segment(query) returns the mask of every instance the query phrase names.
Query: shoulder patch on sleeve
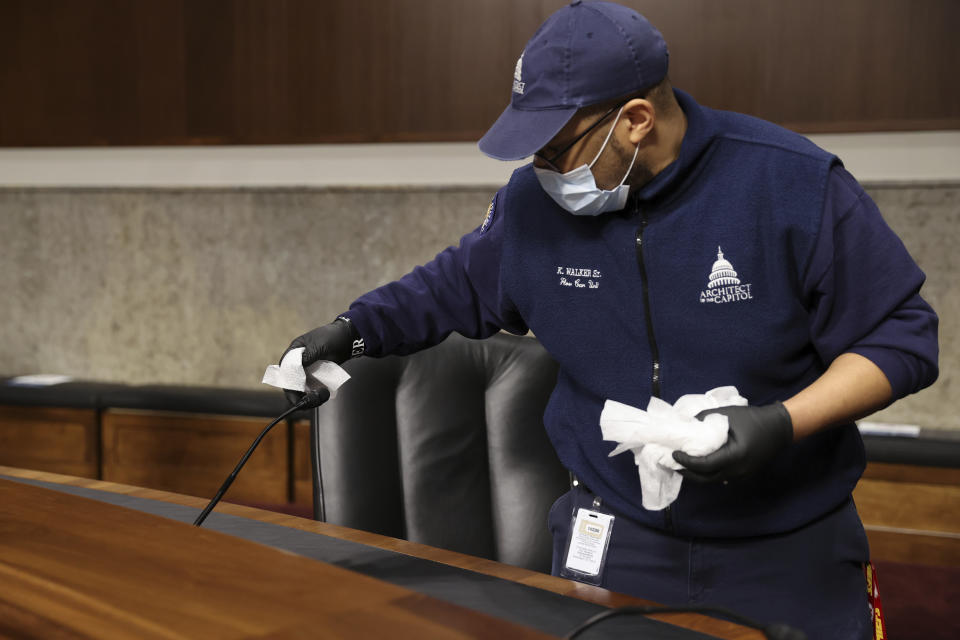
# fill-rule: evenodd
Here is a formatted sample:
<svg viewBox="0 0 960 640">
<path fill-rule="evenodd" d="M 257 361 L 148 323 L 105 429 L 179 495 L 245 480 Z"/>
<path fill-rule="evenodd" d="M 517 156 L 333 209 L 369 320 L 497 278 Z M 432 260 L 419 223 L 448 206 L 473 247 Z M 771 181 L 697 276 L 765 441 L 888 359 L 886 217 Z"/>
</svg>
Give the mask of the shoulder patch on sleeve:
<svg viewBox="0 0 960 640">
<path fill-rule="evenodd" d="M 480 228 L 480 234 L 485 233 L 489 229 L 494 217 L 495 211 L 495 205 L 496 199 L 494 198 L 491 202 L 486 211 L 484 219 Z"/>
</svg>

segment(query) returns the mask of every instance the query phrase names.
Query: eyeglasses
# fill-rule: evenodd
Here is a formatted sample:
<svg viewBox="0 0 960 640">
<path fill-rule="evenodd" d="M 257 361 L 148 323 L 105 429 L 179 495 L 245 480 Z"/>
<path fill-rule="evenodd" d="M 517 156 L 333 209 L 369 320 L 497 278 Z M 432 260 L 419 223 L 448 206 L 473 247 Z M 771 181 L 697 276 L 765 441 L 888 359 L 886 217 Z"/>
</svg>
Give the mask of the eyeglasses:
<svg viewBox="0 0 960 640">
<path fill-rule="evenodd" d="M 623 102 L 612 107 L 585 130 L 578 135 L 564 147 L 550 158 L 545 157 L 539 153 L 535 153 L 534 157 L 539 159 L 548 164 L 550 169 L 559 172 L 563 172 L 554 164 L 557 159 L 568 151 L 578 142 L 598 126 L 612 114 L 626 104 L 629 100 Z"/>
</svg>

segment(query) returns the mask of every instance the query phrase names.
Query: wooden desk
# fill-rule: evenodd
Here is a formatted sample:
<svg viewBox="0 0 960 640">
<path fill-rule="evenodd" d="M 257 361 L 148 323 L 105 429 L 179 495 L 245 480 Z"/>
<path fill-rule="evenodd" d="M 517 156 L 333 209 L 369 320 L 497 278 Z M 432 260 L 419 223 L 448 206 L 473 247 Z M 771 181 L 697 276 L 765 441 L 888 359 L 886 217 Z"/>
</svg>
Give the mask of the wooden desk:
<svg viewBox="0 0 960 640">
<path fill-rule="evenodd" d="M 145 513 L 9 480 L 0 480 L 0 625 L 0 630 L 32 637 L 67 638 L 263 638 L 300 637 L 537 638 L 549 635 L 343 569 L 238 538 Z M 220 504 L 217 512 L 361 543 L 439 562 L 608 606 L 649 603 L 593 587 L 486 560 L 331 525 L 236 505 Z M 197 508 L 207 502 L 203 499 L 93 480 L 0 466 L 0 475 L 95 489 Z M 670 614 L 657 617 L 674 625 L 731 640 L 762 639 L 761 633 L 702 615 Z"/>
</svg>

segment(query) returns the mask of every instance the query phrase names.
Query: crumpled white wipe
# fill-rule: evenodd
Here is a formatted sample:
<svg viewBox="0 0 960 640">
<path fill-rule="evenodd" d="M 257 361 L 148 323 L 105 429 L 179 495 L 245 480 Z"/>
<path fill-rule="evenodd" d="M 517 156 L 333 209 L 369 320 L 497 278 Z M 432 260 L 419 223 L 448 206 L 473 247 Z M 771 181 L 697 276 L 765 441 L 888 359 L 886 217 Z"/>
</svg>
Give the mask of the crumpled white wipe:
<svg viewBox="0 0 960 640">
<path fill-rule="evenodd" d="M 280 388 L 302 392 L 325 387 L 329 390 L 331 399 L 335 397 L 340 386 L 350 379 L 350 375 L 336 363 L 329 361 L 319 361 L 310 365 L 305 369 L 302 365 L 302 355 L 304 347 L 289 350 L 279 365 L 268 365 L 261 382 Z"/>
<path fill-rule="evenodd" d="M 710 414 L 701 421 L 694 417 L 703 410 L 734 405 L 744 406 L 748 404 L 733 385 L 713 389 L 704 394 L 690 394 L 682 396 L 673 406 L 658 398 L 651 398 L 646 411 L 608 399 L 600 416 L 600 426 L 603 439 L 617 442 L 618 446 L 608 456 L 613 456 L 629 451 L 633 452 L 640 479 L 643 507 L 649 510 L 661 510 L 670 505 L 678 497 L 683 478 L 677 470 L 684 468 L 672 458 L 672 451 L 681 450 L 693 456 L 701 456 L 713 452 L 726 442 L 728 431 L 728 419 L 724 415 Z"/>
</svg>

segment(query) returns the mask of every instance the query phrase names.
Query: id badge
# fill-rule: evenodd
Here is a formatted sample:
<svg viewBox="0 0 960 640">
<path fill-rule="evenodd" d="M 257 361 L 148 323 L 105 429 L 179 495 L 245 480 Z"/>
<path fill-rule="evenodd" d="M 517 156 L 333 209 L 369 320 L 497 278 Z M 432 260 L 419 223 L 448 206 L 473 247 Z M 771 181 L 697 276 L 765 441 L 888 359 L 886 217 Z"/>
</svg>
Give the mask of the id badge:
<svg viewBox="0 0 960 640">
<path fill-rule="evenodd" d="M 562 577 L 569 578 L 592 585 L 601 585 L 612 528 L 615 519 L 613 515 L 581 507 L 575 511 L 566 550 L 564 556 L 565 560 L 560 573 Z"/>
</svg>

